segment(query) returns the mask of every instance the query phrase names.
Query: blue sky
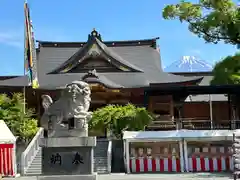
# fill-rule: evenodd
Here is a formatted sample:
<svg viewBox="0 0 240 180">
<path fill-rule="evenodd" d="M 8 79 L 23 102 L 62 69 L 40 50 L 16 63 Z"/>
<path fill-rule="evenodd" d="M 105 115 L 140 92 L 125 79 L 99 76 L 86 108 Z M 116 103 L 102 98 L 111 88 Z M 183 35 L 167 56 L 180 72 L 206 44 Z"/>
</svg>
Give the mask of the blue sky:
<svg viewBox="0 0 240 180">
<path fill-rule="evenodd" d="M 175 3 L 179 2 L 176 0 L 94 0 L 28 0 L 30 7 L 35 34 L 37 40 L 58 41 L 86 41 L 89 34 L 94 27 L 100 32 L 104 40 L 130 40 L 151 38 L 156 37 L 160 37 L 159 44 L 161 51 L 162 65 L 167 66 L 179 59 L 184 55 L 195 55 L 213 64 L 217 61 L 225 56 L 236 53 L 236 47 L 230 45 L 220 44 L 216 45 L 212 44 L 207 44 L 203 41 L 189 32 L 186 24 L 182 24 L 177 21 L 171 21 L 163 20 L 161 15 L 163 7 L 167 4 Z M 23 40 L 24 31 L 23 0 L 0 0 L 0 58 L 1 66 L 0 75 L 19 75 L 23 74 L 23 53 L 24 49 Z"/>
</svg>

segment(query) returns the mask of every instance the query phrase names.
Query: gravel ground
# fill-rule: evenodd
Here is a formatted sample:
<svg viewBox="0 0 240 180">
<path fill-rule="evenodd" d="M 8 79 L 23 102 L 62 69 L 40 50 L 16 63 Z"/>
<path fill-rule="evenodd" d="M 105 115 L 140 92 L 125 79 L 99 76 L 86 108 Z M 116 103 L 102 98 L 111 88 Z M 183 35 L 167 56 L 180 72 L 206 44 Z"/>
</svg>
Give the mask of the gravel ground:
<svg viewBox="0 0 240 180">
<path fill-rule="evenodd" d="M 117 174 L 103 175 L 99 175 L 97 179 L 100 180 L 165 180 L 181 180 L 185 179 L 190 180 L 192 179 L 197 180 L 227 180 L 232 179 L 231 175 L 227 174 L 218 173 L 214 174 L 210 173 L 186 173 L 182 174 L 133 174 L 129 175 L 123 174 Z M 12 180 L 16 179 L 21 180 L 35 180 L 39 179 L 35 176 L 27 176 L 29 177 L 24 176 L 26 177 L 10 178 L 3 178 L 7 180 Z"/>
</svg>

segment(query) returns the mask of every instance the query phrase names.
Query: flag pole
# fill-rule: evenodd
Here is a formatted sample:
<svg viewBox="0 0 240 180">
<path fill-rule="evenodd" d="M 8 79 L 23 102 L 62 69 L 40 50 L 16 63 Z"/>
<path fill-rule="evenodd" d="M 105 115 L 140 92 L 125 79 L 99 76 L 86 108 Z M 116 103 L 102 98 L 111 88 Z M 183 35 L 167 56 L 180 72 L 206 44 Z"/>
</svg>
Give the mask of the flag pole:
<svg viewBox="0 0 240 180">
<path fill-rule="evenodd" d="M 23 65 L 24 75 L 24 79 L 26 75 L 26 51 L 25 53 L 26 49 L 25 49 L 26 47 L 26 34 L 27 36 L 26 32 L 27 28 L 26 27 L 26 17 L 25 12 L 26 14 L 25 10 L 26 11 L 25 7 L 27 2 L 26 0 L 24 2 L 24 61 Z M 23 102 L 23 111 L 25 115 L 26 112 L 26 87 L 24 82 L 23 93 L 23 99 L 24 97 Z"/>
<path fill-rule="evenodd" d="M 28 75 L 29 77 L 27 78 L 30 83 L 32 87 L 32 89 L 35 89 L 39 87 L 39 84 L 37 74 L 37 67 L 35 45 L 34 38 L 33 29 L 30 16 L 29 8 L 27 2 L 27 0 L 25 0 L 24 3 L 24 13 L 25 17 L 24 28 L 24 47 L 25 51 L 24 52 L 24 76 Z M 23 88 L 24 100 L 24 114 L 26 111 L 26 87 L 28 87 L 25 83 Z"/>
</svg>

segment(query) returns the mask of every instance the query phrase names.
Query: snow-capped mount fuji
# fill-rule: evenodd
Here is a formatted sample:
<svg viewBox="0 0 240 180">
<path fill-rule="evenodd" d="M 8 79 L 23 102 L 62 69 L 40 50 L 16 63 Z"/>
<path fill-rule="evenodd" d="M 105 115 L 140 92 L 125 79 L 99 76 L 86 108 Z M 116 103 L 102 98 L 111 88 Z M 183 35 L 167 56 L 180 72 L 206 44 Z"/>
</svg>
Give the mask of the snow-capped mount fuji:
<svg viewBox="0 0 240 180">
<path fill-rule="evenodd" d="M 198 58 L 194 56 L 183 56 L 182 59 L 179 60 L 174 62 L 170 65 L 165 68 L 164 69 L 165 72 L 207 72 L 212 71 L 213 67 L 212 65 L 205 61 Z"/>
</svg>

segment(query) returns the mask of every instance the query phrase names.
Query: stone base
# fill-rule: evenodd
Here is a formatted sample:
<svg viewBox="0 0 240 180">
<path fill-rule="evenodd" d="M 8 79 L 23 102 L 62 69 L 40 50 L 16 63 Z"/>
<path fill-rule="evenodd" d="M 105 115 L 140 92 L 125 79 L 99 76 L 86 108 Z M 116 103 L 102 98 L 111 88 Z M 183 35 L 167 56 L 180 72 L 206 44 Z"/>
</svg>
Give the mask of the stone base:
<svg viewBox="0 0 240 180">
<path fill-rule="evenodd" d="M 97 180 L 97 176 L 96 174 L 92 174 L 90 175 L 65 175 L 49 176 L 38 176 L 38 180 L 57 180 L 55 179 L 60 180 Z"/>
<path fill-rule="evenodd" d="M 56 129 L 54 130 L 50 130 L 48 131 L 48 135 L 49 139 L 51 137 L 88 137 L 88 130 L 86 129 L 70 129 L 69 130 L 68 125 L 64 126 L 63 127 L 59 125 L 60 126 Z"/>
<path fill-rule="evenodd" d="M 96 137 L 94 136 L 90 137 L 58 137 L 42 138 L 40 144 L 41 147 L 95 147 L 96 145 Z"/>
</svg>

